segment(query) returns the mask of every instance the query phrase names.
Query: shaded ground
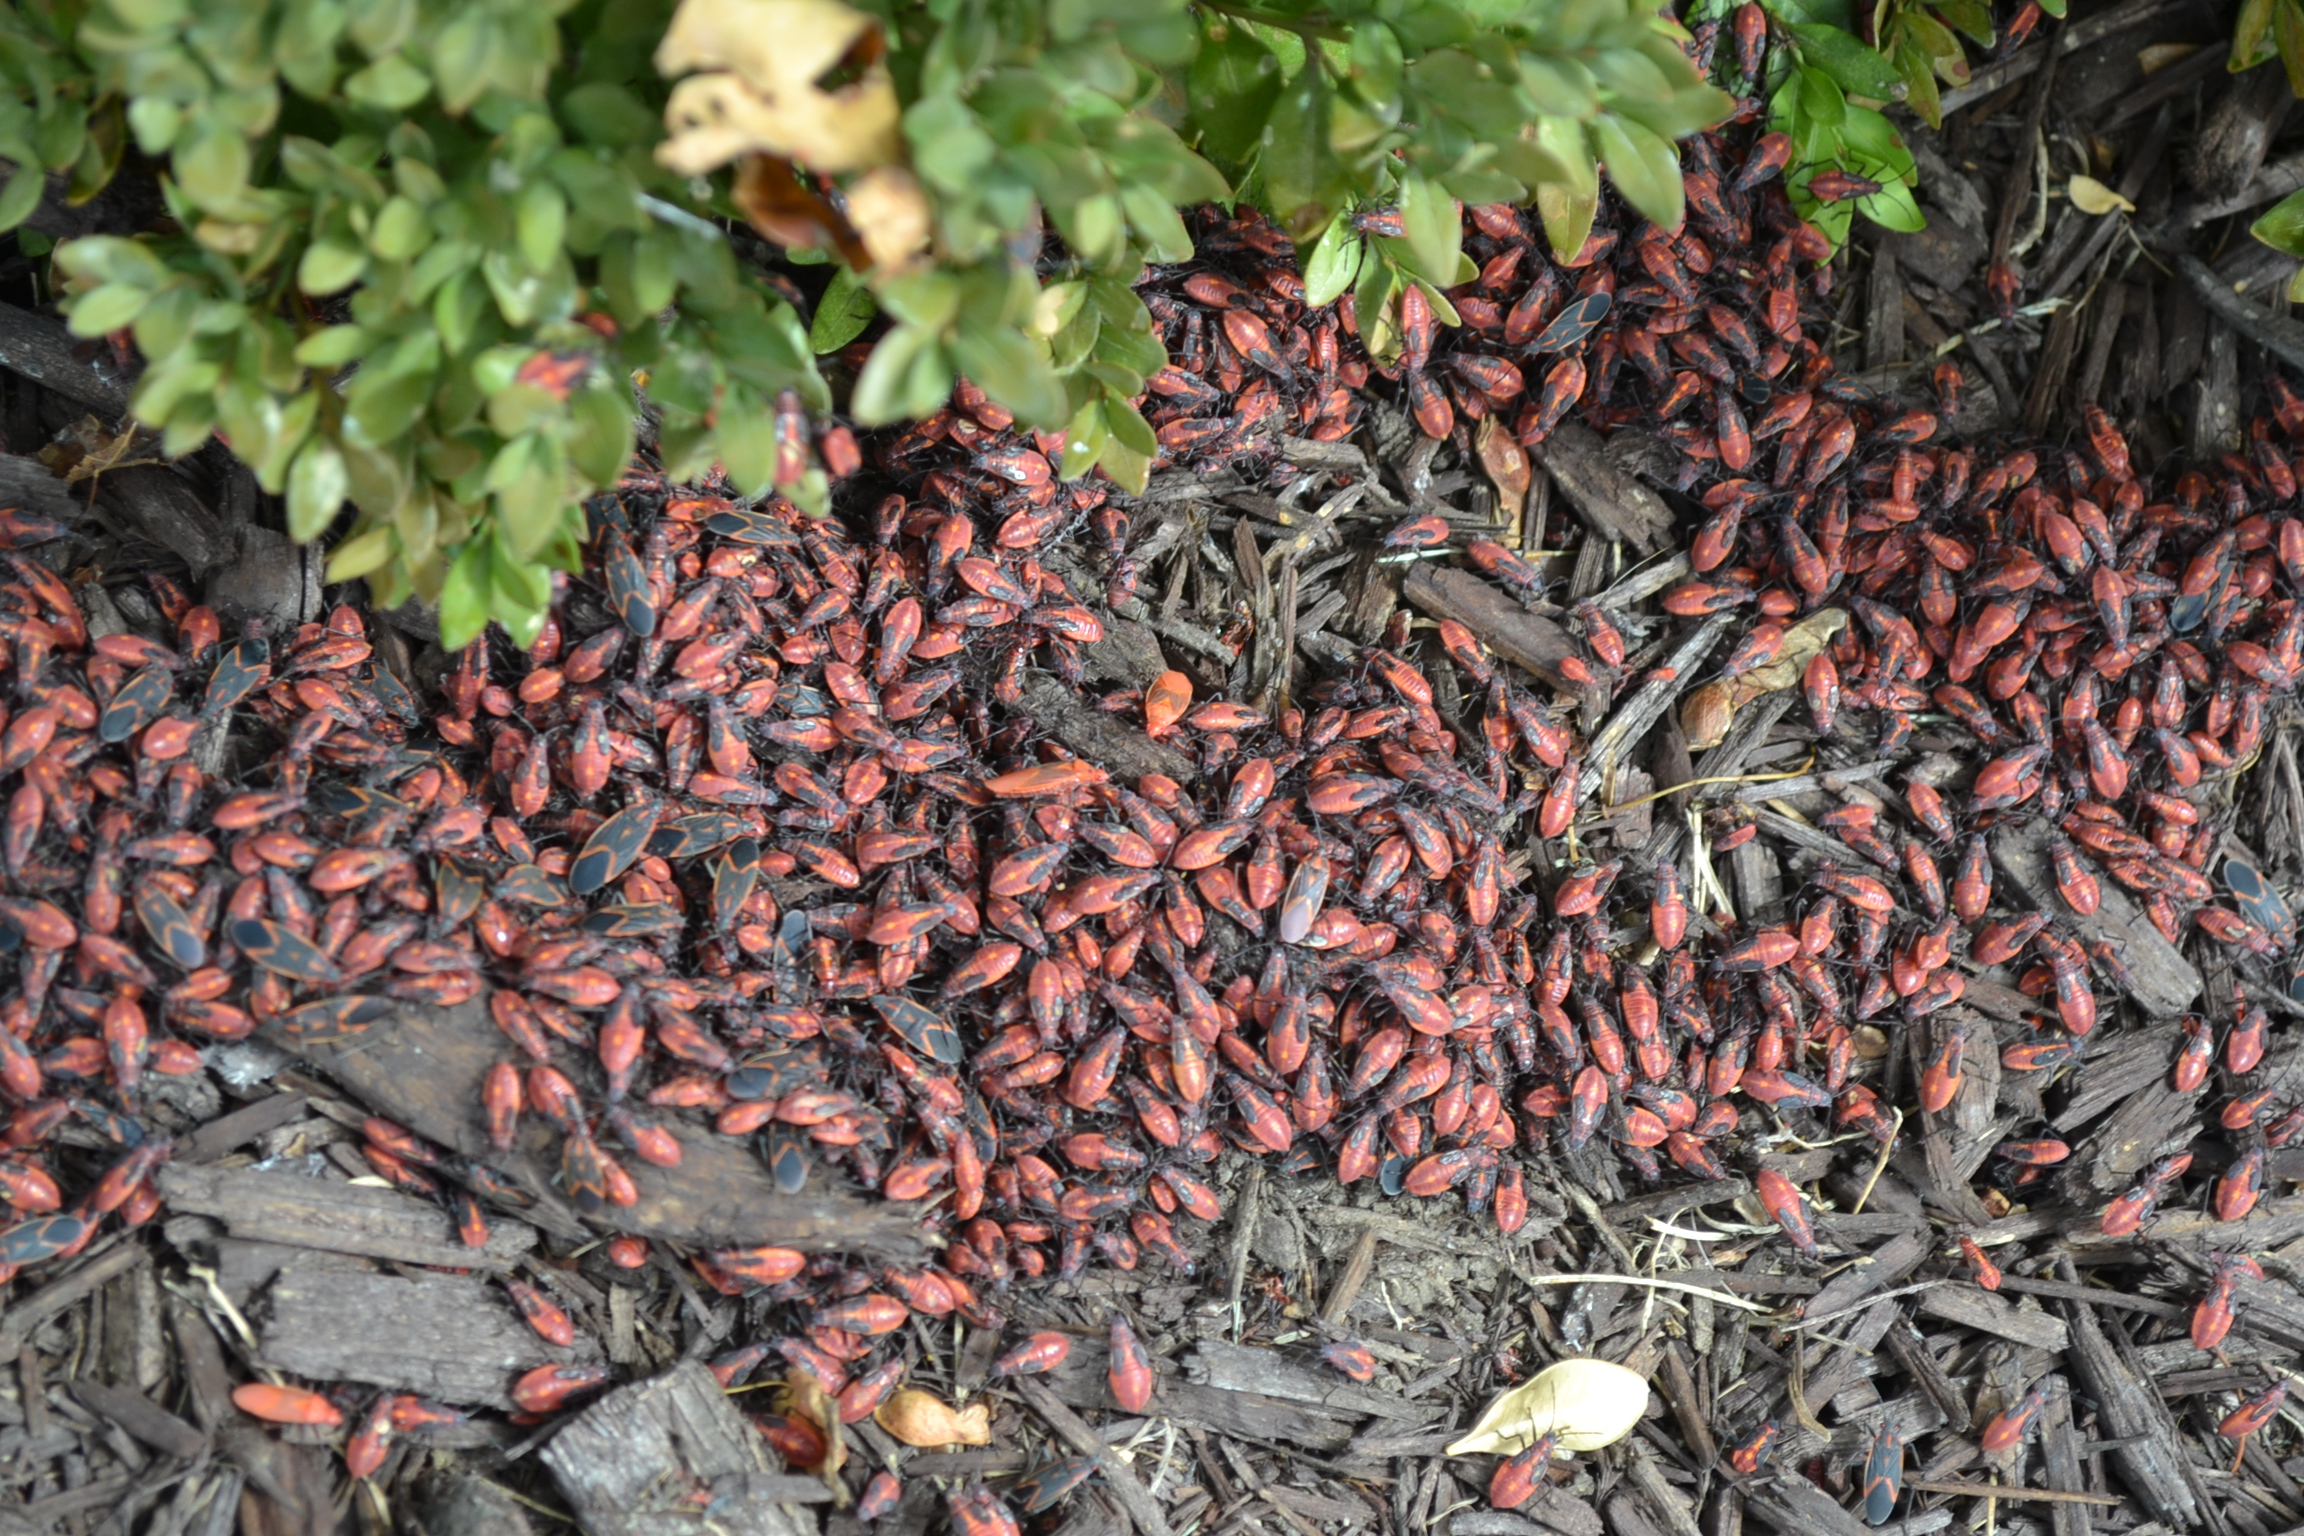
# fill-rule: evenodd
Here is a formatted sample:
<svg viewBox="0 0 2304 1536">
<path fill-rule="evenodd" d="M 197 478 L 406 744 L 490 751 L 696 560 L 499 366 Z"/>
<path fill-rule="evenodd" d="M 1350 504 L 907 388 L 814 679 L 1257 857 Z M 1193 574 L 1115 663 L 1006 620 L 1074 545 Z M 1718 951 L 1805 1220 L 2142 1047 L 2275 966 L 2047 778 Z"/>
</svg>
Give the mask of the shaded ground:
<svg viewBox="0 0 2304 1536">
<path fill-rule="evenodd" d="M 1891 1007 L 1849 1031 L 1850 1072 L 1905 1119 L 1891 1146 L 1812 1111 L 1742 1108 L 1726 1178 L 1699 1182 L 1667 1162 L 1654 1183 L 1615 1139 L 1527 1150 L 1529 1216 L 1508 1241 L 1463 1199 L 1386 1195 L 1409 1161 L 1339 1190 L 1322 1147 L 1306 1172 L 1230 1149 L 1207 1171 L 1225 1218 L 1175 1226 L 1190 1272 L 1151 1252 L 1068 1279 L 982 1283 L 1008 1323 L 1072 1336 L 1066 1365 L 1039 1383 L 986 1383 L 1015 1330 L 917 1318 L 901 1337 L 916 1385 L 995 1404 L 988 1448 L 907 1452 L 869 1421 L 851 1427 L 849 1483 L 900 1466 L 907 1492 L 881 1526 L 915 1536 L 947 1521 L 943 1479 L 994 1486 L 1104 1439 L 1116 1459 L 1035 1526 L 1070 1531 L 1455 1531 L 1459 1536 L 1852 1529 L 1878 1428 L 1910 1443 L 1897 1528 L 2282 1531 L 2304 1520 L 2292 1423 L 2234 1445 L 2214 1432 L 2236 1405 L 2291 1370 L 2304 1319 L 2290 1248 L 2304 1233 L 2303 1163 L 2275 1140 L 2295 1099 L 2286 964 L 2181 928 L 2176 949 L 2109 874 L 2092 921 L 2063 909 L 2025 821 L 1990 828 L 2003 908 L 2057 910 L 2077 940 L 2111 941 L 2130 978 L 2096 977 L 2097 1021 L 2079 1058 L 2044 1071 L 2002 1070 L 2000 1049 L 2058 1037 L 2017 967 L 1956 958 L 1960 1000 L 1920 1016 Z M 529 1211 L 497 1217 L 489 1249 L 463 1250 L 439 1207 L 377 1187 L 363 1121 L 384 1112 L 467 1157 L 486 1148 L 471 1098 L 365 1064 L 255 1042 L 208 1047 L 198 1073 L 151 1079 L 145 1114 L 179 1139 L 155 1221 L 12 1280 L 0 1309 L 0 1478 L 30 1529 L 506 1531 L 681 1506 L 734 1528 L 856 1528 L 820 1483 L 788 1480 L 739 1425 L 656 1445 L 640 1409 L 587 1419 L 583 1448 L 508 1419 L 507 1382 L 547 1361 L 606 1362 L 634 1381 L 787 1333 L 787 1298 L 719 1296 L 679 1256 L 701 1242 L 791 1240 L 788 1215 L 742 1233 L 681 1205 L 702 1183 L 647 1180 L 632 1226 L 669 1240 L 644 1269 L 620 1269 L 556 1192 L 548 1141 L 527 1147 Z M 1317 705 L 1322 682 L 1369 689 L 1363 646 L 1416 653 L 1443 716 L 1476 738 L 1484 701 L 1429 625 L 1453 617 L 1582 725 L 1600 781 L 1576 850 L 1627 866 L 1610 940 L 1642 964 L 1648 869 L 1678 859 L 1696 907 L 1760 926 L 1813 911 L 1817 857 L 1867 867 L 1824 815 L 1859 805 L 1908 830 L 1901 792 L 1916 777 L 1963 803 L 1986 751 L 1953 716 L 1921 707 L 1893 748 L 1866 707 L 1821 734 L 1796 688 L 1748 704 L 1720 745 L 1692 752 L 1677 719 L 1686 678 L 1640 678 L 1702 636 L 1692 667 L 1716 667 L 1751 610 L 1718 628 L 1662 610 L 1719 469 L 1680 457 L 1718 418 L 1637 419 L 1660 393 L 1623 368 L 1622 427 L 1601 443 L 1560 427 L 1518 473 L 1468 422 L 1446 443 L 1414 430 L 1403 386 L 1378 378 L 1336 442 L 1269 427 L 1207 461 L 1166 470 L 1129 513 L 1135 596 L 1114 590 L 1105 540 L 1086 528 L 1040 557 L 1079 592 L 1118 597 L 1078 659 L 1091 696 L 1138 690 L 1174 666 L 1206 697 Z M 1911 125 L 1930 231 L 1857 241 L 1807 293 L 1808 333 L 1883 396 L 1925 408 L 1939 355 L 1968 374 L 1957 436 L 1995 463 L 2020 429 L 2050 469 L 2103 406 L 2162 499 L 2185 471 L 2256 478 L 2254 511 L 2285 504 L 2256 446 L 2285 455 L 2263 378 L 2271 317 L 2212 317 L 2183 255 L 2253 302 L 2280 295 L 2289 270 L 2244 235 L 2253 210 L 2301 184 L 2273 69 L 2226 81 L 2213 29 L 2183 10 L 2135 0 L 2083 17 L 2036 113 L 2044 38 L 1960 94 L 1941 137 Z M 62 487 L 22 456 L 98 413 L 80 448 L 104 453 L 121 400 L 110 361 L 49 340 L 44 383 L 0 379 L 10 494 L 79 528 L 65 563 L 94 626 L 165 635 L 149 572 L 286 635 L 340 599 L 281 546 L 273 510 L 216 451 Z M 1575 1352 L 1627 1361 L 1654 1379 L 1652 1414 L 1631 1441 L 1572 1463 L 1515 1515 L 1486 1507 L 1489 1460 L 1440 1454 L 1495 1391 Z M 263 1365 L 315 1383 L 388 1384 L 480 1411 L 468 1422 L 401 1435 L 368 1488 L 347 1481 L 330 1433 L 264 1430 L 229 1406 L 229 1386 Z M 2219 905 L 2234 852 L 2290 891 L 2304 874 L 2304 798 L 2284 691 L 2253 754 L 2192 790 Z M 1088 708 L 1036 661 L 1016 718 L 1134 774 L 1169 766 L 1129 708 Z M 1454 559 L 1387 562 L 1379 537 L 1423 513 L 1518 552 L 1550 585 L 1525 604 Z M 2172 1086 L 2191 1015 L 2227 1033 L 2236 983 L 2273 1014 L 2265 1062 L 2190 1093 Z M 1143 1417 L 1119 1411 L 1103 1386 L 1103 1326 L 1117 1304 L 1155 1354 L 1160 1386 Z M 848 1164 L 812 1176 L 831 1248 L 871 1238 L 906 1263 L 907 1230 L 874 1231 Z M 2105 1236 L 2098 1214 L 2158 1158 L 2188 1150 L 2195 1162 L 2138 1236 Z M 448 662 L 417 618 L 375 624 L 376 661 L 431 700 Z M 1764 1171 L 1810 1190 L 1822 1258 L 1800 1259 L 1754 1195 Z M 540 1343 L 486 1278 L 508 1274 L 543 1287 L 578 1324 L 574 1346 Z M 1575 602 L 1591 596 L 1623 629 L 1631 660 L 1590 688 L 1560 670 L 1589 659 Z M 2222 1255 L 2248 1252 L 2264 1277 L 2228 1272 L 2237 1323 L 2209 1350 L 2189 1337 Z M 2243 1220 L 2216 1221 L 2216 1176 L 2251 1151 L 2264 1157 L 2263 1194 Z M 1922 1076 L 1953 1028 L 1965 1034 L 1965 1075 L 1940 1114 L 1919 1109 Z M 2052 193 L 2085 169 L 2135 202 L 2135 219 L 2084 217 Z M 77 1198 L 111 1157 L 99 1132 L 74 1123 L 55 1158 Z M 1510 874 L 1539 893 L 1570 851 L 1519 831 L 1507 840 Z M 1983 281 L 1996 252 L 2022 266 L 2024 316 L 1996 326 Z M 1991 1421 L 2038 1386 L 2046 1399 L 2012 1452 L 1983 1449 Z M 2065 1142 L 2068 1159 L 2035 1175 L 1992 1155 L 2010 1137 Z M 1332 1338 L 1364 1343 L 1378 1375 L 1356 1386 L 1315 1358 Z M 0 315 L 0 362 L 22 370 L 36 320 Z M 1774 1463 L 1748 1476 L 1724 1457 L 1772 1421 Z M 1960 1234 L 2006 1271 L 1996 1294 L 1973 1284 Z M 1917 886 L 1896 881 L 1900 944 L 1922 926 Z M 228 776 L 262 744 L 224 736 L 214 766 Z M 698 1393 L 681 1423 L 714 1412 L 691 1370 L 656 1391 Z M 776 1199 L 747 1160 L 732 1205 Z M 1748 818 L 1758 836 L 1714 858 L 1706 844 Z M 1643 805 L 1627 803 L 1693 780 L 1729 781 Z M 588 1483 L 606 1468 L 647 1470 L 626 1488 Z M 2270 1093 L 2235 1125 L 2225 1104 Z"/>
</svg>

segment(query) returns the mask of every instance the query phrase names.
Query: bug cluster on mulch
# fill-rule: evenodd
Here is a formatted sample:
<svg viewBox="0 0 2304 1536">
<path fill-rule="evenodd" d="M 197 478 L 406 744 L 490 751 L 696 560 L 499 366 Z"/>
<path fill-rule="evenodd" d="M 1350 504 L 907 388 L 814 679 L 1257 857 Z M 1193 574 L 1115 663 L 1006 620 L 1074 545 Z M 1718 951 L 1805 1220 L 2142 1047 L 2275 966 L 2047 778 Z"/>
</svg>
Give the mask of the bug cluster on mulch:
<svg viewBox="0 0 2304 1536">
<path fill-rule="evenodd" d="M 2011 825 L 2050 827 L 2056 901 L 2085 917 L 2117 881 L 2172 944 L 2202 934 L 2268 966 L 2295 937 L 2275 895 L 2227 905 L 2206 873 L 2221 830 L 2207 789 L 2252 761 L 2304 662 L 2304 523 L 2291 516 L 2304 402 L 2278 388 L 2248 453 L 2157 486 L 2098 412 L 2081 447 L 1956 442 L 1961 375 L 1939 367 L 1932 412 L 1881 399 L 1842 378 L 1815 336 L 1830 254 L 1775 181 L 1784 146 L 1743 132 L 1690 141 L 1688 225 L 1670 234 L 1610 206 L 1574 261 L 1554 261 L 1529 211 L 1471 208 L 1465 238 L 1481 269 L 1445 330 L 1409 288 L 1397 364 L 1370 366 L 1349 304 L 1308 311 L 1287 241 L 1249 215 L 1203 219 L 1203 268 L 1152 277 L 1172 367 L 1151 383 L 1153 423 L 1173 465 L 1257 470 L 1278 434 L 1342 438 L 1371 375 L 1392 379 L 1422 430 L 1460 443 L 1490 415 L 1535 447 L 1566 418 L 1652 431 L 1681 454 L 1675 486 L 1703 508 L 1665 616 L 1748 615 L 1711 678 L 1749 677 L 1779 659 L 1797 621 L 1831 606 L 1851 619 L 1801 668 L 1814 731 L 1893 755 L 1923 717 L 1948 719 L 1974 741 L 1973 768 L 1820 819 L 1847 856 L 1810 870 L 1793 921 L 1753 925 L 1688 898 L 1692 867 L 1579 863 L 1586 743 L 1569 705 L 1494 658 L 1464 625 L 1408 626 L 1271 710 L 1197 696 L 1181 671 L 1100 701 L 1195 770 L 1123 781 L 1042 736 L 1020 704 L 1027 668 L 1083 683 L 1105 603 L 1134 593 L 1129 507 L 1101 483 L 1060 482 L 1050 452 L 977 391 L 877 448 L 871 479 L 899 485 L 822 522 L 635 472 L 597 504 L 588 566 L 531 648 L 486 637 L 458 655 L 435 710 L 379 666 L 354 608 L 278 640 L 234 636 L 165 580 L 152 583 L 173 637 L 91 636 L 74 591 L 24 551 L 59 531 L 25 515 L 7 521 L 4 924 L 19 957 L 0 1032 L 6 1273 L 69 1259 L 107 1222 L 149 1222 L 168 1142 L 137 1118 L 150 1076 L 194 1072 L 209 1041 L 352 1038 L 404 1003 L 485 1001 L 505 1040 L 483 1111 L 501 1149 L 527 1114 L 558 1128 L 567 1193 L 591 1212 L 637 1198 L 626 1163 L 677 1160 L 673 1116 L 755 1143 L 781 1178 L 838 1177 L 911 1202 L 948 1245 L 931 1267 L 881 1270 L 769 1246 L 685 1255 L 713 1289 L 789 1303 L 793 1329 L 717 1362 L 730 1385 L 767 1362 L 813 1377 L 847 1422 L 869 1415 L 905 1377 L 900 1329 L 916 1314 L 999 1328 L 1004 1292 L 1040 1277 L 1191 1262 L 1178 1227 L 1223 1215 L 1210 1168 L 1233 1150 L 1423 1199 L 1453 1194 L 1510 1236 L 1548 1159 L 1605 1157 L 1635 1184 L 1725 1179 L 1777 1131 L 1814 1141 L 1946 1111 L 1981 1040 L 1943 1021 L 1972 967 L 2006 966 L 2037 1009 L 2003 1066 L 2053 1076 L 2080 1063 L 2123 958 L 1996 886 L 1990 837 Z M 2239 1144 L 2205 1195 L 2222 1222 L 2246 1217 L 2304 1107 L 2251 1075 L 2266 1054 L 2265 1010 L 2215 998 L 2168 1069 Z M 505 1181 L 374 1120 L 363 1156 L 391 1182 L 449 1203 L 477 1243 Z M 357 1422 L 344 1450 L 355 1475 L 434 1410 L 406 1396 L 345 1405 L 270 1387 L 243 1406 L 294 1423 Z M 238 785 L 193 765 L 201 722 L 237 709 L 274 731 L 279 749 Z M 1608 696 L 1643 681 L 1617 614 L 1586 604 L 1571 672 Z M 2102 1211 L 2113 1236 L 2203 1188 L 2176 1153 Z M 608 1368 L 544 1367 L 513 1389 L 525 1411 L 552 1412 L 611 1378 Z M 1759 1208 L 1812 1258 L 1814 1195 L 1762 1167 Z M 1548 583 L 1523 552 L 1472 539 L 1470 567 L 1537 604 Z M 2069 1149 L 2021 1124 L 1999 1150 L 2017 1195 Z M 1077 591 L 1037 557 L 1067 540 L 1102 552 L 1106 590 Z M 1125 1320 L 1113 1323 L 1114 1401 L 1140 1409 L 1150 1380 Z M 821 1461 L 825 1426 L 779 1417 L 770 1438 L 793 1463 Z M 2239 1259 L 2211 1279 L 2195 1340 L 2228 1323 Z M 1925 1070 L 1893 1088 L 1888 1042 L 1928 1029 Z M 514 1284 L 509 1297 L 548 1339 L 571 1325 L 544 1295 Z M 1986 1450 L 2013 1447 L 2040 1403 L 2026 1397 L 1983 1431 Z M 1026 1339 L 1002 1369 L 1045 1371 L 1066 1349 L 1058 1333 Z M 1860 1496 L 1884 1520 L 1897 1492 L 1884 1440 Z M 2270 1421 L 2283 1379 L 2224 1422 L 2236 1441 Z M 1432 551 L 1457 530 L 1419 514 L 1387 546 Z M 1499 1470 L 1497 1503 L 1520 1503 L 1539 1471 L 1523 1456 Z M 953 1511 L 973 1531 L 1013 1519 L 979 1488 Z M 57 1140 L 74 1121 L 117 1147 L 94 1164 Z M 1731 1457 L 1748 1474 L 1769 1454 L 1770 1418 Z M 1963 1238 L 1967 1275 L 1998 1285 L 1987 1250 Z M 1435 668 L 1454 668 L 1455 718 L 1436 708 Z M 1752 833 L 1734 815 L 1713 824 L 1715 853 Z"/>
</svg>

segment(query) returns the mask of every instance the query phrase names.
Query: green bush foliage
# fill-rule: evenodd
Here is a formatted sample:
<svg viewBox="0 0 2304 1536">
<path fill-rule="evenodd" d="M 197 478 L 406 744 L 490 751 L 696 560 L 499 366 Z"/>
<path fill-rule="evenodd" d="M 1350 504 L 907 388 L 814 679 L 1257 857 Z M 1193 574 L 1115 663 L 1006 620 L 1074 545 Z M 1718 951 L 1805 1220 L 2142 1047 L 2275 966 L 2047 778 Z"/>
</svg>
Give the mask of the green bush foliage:
<svg viewBox="0 0 2304 1536">
<path fill-rule="evenodd" d="M 1317 299 L 1352 291 L 1378 348 L 1393 297 L 1411 282 L 1437 292 L 1467 277 L 1455 201 L 1535 201 L 1562 251 L 1582 243 L 1606 176 L 1636 209 L 1666 225 L 1680 218 L 1676 137 L 1721 118 L 1733 103 L 1697 77 L 1677 27 L 1637 0 L 863 0 L 764 0 L 637 0 L 22 0 L 0 13 L 0 151 L 20 167 L 0 195 L 0 230 L 33 211 L 43 172 L 69 172 L 74 197 L 93 195 L 133 149 L 157 163 L 171 219 L 159 230 L 66 242 L 54 259 L 77 333 L 129 332 L 148 363 L 132 405 L 178 455 L 219 434 L 285 504 L 300 540 L 343 526 L 329 576 L 368 579 L 378 602 L 435 601 L 451 647 L 498 619 L 523 644 L 543 623 L 554 571 L 579 568 L 584 496 L 617 480 L 633 446 L 634 385 L 658 416 L 666 470 L 685 478 L 718 461 L 738 488 L 822 509 L 830 489 L 805 434 L 834 404 L 815 362 L 885 319 L 847 405 L 866 424 L 932 412 L 964 372 L 1031 426 L 1066 429 L 1062 469 L 1141 485 L 1156 447 L 1133 401 L 1165 359 L 1132 285 L 1144 266 L 1191 255 L 1179 206 L 1240 196 L 1266 209 L 1300 244 Z M 717 41 L 765 26 L 838 57 L 779 103 L 766 140 L 706 100 Z M 739 260 L 726 231 L 741 211 L 786 247 L 781 275 Z M 1363 233 L 1347 215 L 1375 205 L 1399 210 L 1398 235 Z M 667 110 L 701 138 L 668 150 Z M 779 294 L 816 293 L 812 326 Z"/>
</svg>

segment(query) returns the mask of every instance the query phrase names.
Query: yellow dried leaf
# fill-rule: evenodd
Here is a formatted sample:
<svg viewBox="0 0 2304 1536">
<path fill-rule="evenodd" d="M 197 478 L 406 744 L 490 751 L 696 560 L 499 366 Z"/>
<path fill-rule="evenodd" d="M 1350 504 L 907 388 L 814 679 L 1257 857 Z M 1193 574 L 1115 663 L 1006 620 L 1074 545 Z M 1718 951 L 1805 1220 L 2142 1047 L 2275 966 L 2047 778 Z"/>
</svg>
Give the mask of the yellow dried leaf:
<svg viewBox="0 0 2304 1536">
<path fill-rule="evenodd" d="M 929 246 L 932 218 L 927 200 L 913 174 L 899 166 L 882 166 L 866 172 L 847 189 L 847 217 L 862 240 L 875 268 L 891 272 L 900 269 Z"/>
<path fill-rule="evenodd" d="M 1521 512 L 1532 482 L 1532 473 L 1527 455 L 1498 414 L 1483 417 L 1476 434 L 1475 447 L 1481 462 L 1498 493 L 1500 519 L 1508 523 Z"/>
<path fill-rule="evenodd" d="M 1607 1361 L 1581 1357 L 1562 1361 L 1494 1400 L 1469 1433 L 1446 1448 L 1448 1455 L 1515 1454 L 1544 1434 L 1556 1434 L 1560 1451 L 1583 1452 L 1602 1448 L 1624 1438 L 1638 1422 L 1648 1403 L 1648 1384 L 1638 1373 Z"/>
<path fill-rule="evenodd" d="M 1724 680 L 1706 683 L 1692 690 L 1684 701 L 1681 710 L 1681 725 L 1689 750 L 1703 750 L 1717 745 L 1726 735 L 1733 722 L 1739 700 L 1737 682 Z"/>
<path fill-rule="evenodd" d="M 819 1431 L 827 1447 L 825 1459 L 816 1470 L 831 1492 L 836 1506 L 845 1507 L 850 1498 L 840 1472 L 845 1463 L 846 1447 L 841 1435 L 836 1402 L 808 1372 L 796 1371 L 789 1378 L 780 1398 L 781 1410 L 791 1417 L 805 1420 Z"/>
<path fill-rule="evenodd" d="M 2075 207 L 2085 214 L 2095 216 L 2117 211 L 2133 213 L 2136 207 L 2132 202 L 2093 177 L 2076 174 L 2069 181 L 2067 190 L 2068 196 Z"/>
<path fill-rule="evenodd" d="M 654 57 L 665 76 L 689 75 L 674 87 L 666 109 L 667 140 L 656 149 L 659 162 L 681 175 L 702 174 L 754 150 L 794 160 L 817 172 L 834 174 L 888 164 L 900 155 L 899 106 L 871 18 L 836 0 L 683 0 Z M 868 60 L 853 78 L 828 91 L 817 82 L 838 65 Z"/>
<path fill-rule="evenodd" d="M 1740 681 L 1744 685 L 1737 700 L 1738 706 L 1764 694 L 1799 685 L 1807 665 L 1847 623 L 1845 611 L 1835 607 L 1822 609 L 1786 630 L 1782 648 L 1775 660 L 1746 674 Z"/>
<path fill-rule="evenodd" d="M 2141 72 L 2147 78 L 2197 52 L 2201 45 L 2194 43 L 2159 43 L 2138 50 L 2137 59 Z"/>
<path fill-rule="evenodd" d="M 933 1447 L 953 1444 L 983 1446 L 991 1443 L 989 1403 L 981 1401 L 957 1411 L 930 1393 L 914 1388 L 902 1388 L 874 1413 L 875 1422 L 900 1442 L 917 1447 Z"/>
</svg>

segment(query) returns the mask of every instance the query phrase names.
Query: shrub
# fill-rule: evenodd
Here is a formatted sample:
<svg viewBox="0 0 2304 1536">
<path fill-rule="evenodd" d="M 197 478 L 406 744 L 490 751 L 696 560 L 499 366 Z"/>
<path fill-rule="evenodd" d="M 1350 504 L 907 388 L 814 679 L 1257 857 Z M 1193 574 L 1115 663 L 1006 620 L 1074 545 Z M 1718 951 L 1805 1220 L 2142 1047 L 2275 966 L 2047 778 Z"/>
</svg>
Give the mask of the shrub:
<svg viewBox="0 0 2304 1536">
<path fill-rule="evenodd" d="M 555 570 L 577 570 L 587 494 L 615 483 L 631 452 L 637 381 L 675 477 L 722 465 L 737 488 L 824 508 L 830 481 L 810 442 L 833 403 L 812 354 L 845 348 L 885 315 L 848 405 L 867 424 L 932 412 L 965 373 L 1030 426 L 1065 430 L 1061 469 L 1142 485 L 1156 446 L 1133 402 L 1165 358 L 1132 284 L 1144 266 L 1191 255 L 1179 206 L 1239 196 L 1261 206 L 1301 245 L 1316 300 L 1354 291 L 1363 332 L 1381 353 L 1388 309 L 1408 283 L 1438 293 L 1468 276 L 1455 201 L 1535 201 L 1557 249 L 1581 245 L 1606 175 L 1637 210 L 1667 225 L 1681 212 L 1675 140 L 1732 107 L 1687 61 L 1679 28 L 1636 0 L 865 0 L 588 0 L 22 0 L 0 15 L 0 150 L 20 166 L 0 196 L 0 230 L 32 211 L 43 171 L 69 171 L 75 197 L 94 194 L 134 147 L 160 167 L 170 222 L 153 232 L 69 241 L 54 259 L 77 333 L 129 332 L 148 363 L 132 405 L 178 455 L 217 433 L 286 504 L 292 534 L 316 538 L 352 508 L 328 575 L 369 580 L 377 602 L 437 601 L 445 644 L 462 645 L 493 616 L 524 644 L 540 629 Z M 777 272 L 739 261 L 725 230 L 740 215 L 785 249 Z M 821 435 L 837 470 L 853 445 Z M 793 307 L 814 289 L 812 326 Z"/>
</svg>

